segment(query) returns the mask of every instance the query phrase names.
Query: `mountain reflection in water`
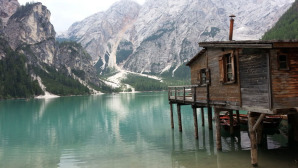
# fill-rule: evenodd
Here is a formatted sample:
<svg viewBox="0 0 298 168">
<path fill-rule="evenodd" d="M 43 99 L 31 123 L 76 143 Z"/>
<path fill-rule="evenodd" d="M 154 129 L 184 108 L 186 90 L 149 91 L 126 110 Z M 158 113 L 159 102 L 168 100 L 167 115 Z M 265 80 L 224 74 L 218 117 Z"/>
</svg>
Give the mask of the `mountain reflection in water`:
<svg viewBox="0 0 298 168">
<path fill-rule="evenodd" d="M 65 97 L 51 99 L 26 101 L 22 100 L 14 100 L 0 101 L 0 167 L 101 167 L 106 168 L 117 167 L 164 167 L 184 167 L 188 168 L 201 167 L 207 168 L 250 167 L 250 145 L 247 133 L 244 129 L 236 136 L 223 135 L 222 139 L 223 147 L 223 152 L 217 152 L 215 144 L 215 131 L 209 131 L 208 127 L 201 127 L 199 122 L 199 139 L 195 141 L 192 112 L 192 108 L 186 106 L 182 106 L 182 113 L 183 133 L 179 132 L 177 128 L 171 130 L 169 106 L 166 92 L 153 92 L 151 93 L 131 93 L 125 94 Z M 287 140 L 279 134 L 267 135 L 268 145 L 259 149 L 259 167 L 297 167 L 298 153 L 287 148 Z M 177 114 L 174 113 L 175 126 L 177 127 Z M 200 111 L 197 116 L 201 116 Z"/>
</svg>

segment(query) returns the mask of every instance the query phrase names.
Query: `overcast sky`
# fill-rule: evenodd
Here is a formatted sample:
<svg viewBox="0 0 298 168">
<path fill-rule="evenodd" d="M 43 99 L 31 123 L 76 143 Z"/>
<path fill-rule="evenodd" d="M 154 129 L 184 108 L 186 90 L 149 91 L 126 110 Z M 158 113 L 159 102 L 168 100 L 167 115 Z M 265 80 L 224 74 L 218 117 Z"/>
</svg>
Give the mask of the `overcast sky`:
<svg viewBox="0 0 298 168">
<path fill-rule="evenodd" d="M 77 21 L 83 20 L 85 18 L 93 14 L 98 12 L 107 10 L 111 5 L 120 0 L 34 0 L 34 2 L 40 2 L 44 5 L 50 10 L 51 14 L 51 22 L 54 26 L 57 33 L 60 33 L 67 30 L 71 24 Z M 27 2 L 32 2 L 32 0 L 18 0 L 21 5 L 23 5 Z M 135 1 L 142 5 L 143 4 L 145 0 L 133 0 Z"/>
</svg>

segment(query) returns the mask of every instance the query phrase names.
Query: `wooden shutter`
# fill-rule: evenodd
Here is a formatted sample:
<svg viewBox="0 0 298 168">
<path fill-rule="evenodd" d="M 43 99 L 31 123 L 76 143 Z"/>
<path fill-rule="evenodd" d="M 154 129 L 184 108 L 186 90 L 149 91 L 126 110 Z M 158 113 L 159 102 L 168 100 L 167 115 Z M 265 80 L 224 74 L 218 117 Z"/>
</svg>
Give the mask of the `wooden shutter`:
<svg viewBox="0 0 298 168">
<path fill-rule="evenodd" d="M 231 81 L 234 82 L 235 82 L 235 61 L 234 52 L 232 52 L 231 55 L 231 63 L 232 73 L 232 77 Z"/>
<path fill-rule="evenodd" d="M 225 77 L 225 72 L 224 68 L 225 70 L 224 61 L 224 56 L 220 56 L 219 59 L 219 81 L 222 83 L 224 83 L 225 79 L 224 81 Z"/>
<path fill-rule="evenodd" d="M 197 75 L 197 81 L 198 85 L 201 85 L 201 70 L 198 70 Z"/>
<path fill-rule="evenodd" d="M 206 84 L 210 84 L 211 82 L 210 69 L 207 68 L 206 71 Z"/>
</svg>

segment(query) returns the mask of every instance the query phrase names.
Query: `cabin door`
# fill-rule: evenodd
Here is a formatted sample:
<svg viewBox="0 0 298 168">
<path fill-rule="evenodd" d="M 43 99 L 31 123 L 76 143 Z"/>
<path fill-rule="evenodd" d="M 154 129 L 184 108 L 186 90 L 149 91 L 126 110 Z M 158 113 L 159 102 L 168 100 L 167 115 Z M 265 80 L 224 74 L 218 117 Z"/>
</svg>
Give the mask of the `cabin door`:
<svg viewBox="0 0 298 168">
<path fill-rule="evenodd" d="M 270 109 L 271 103 L 270 104 L 269 91 L 270 90 L 269 83 L 269 61 L 269 54 L 268 50 L 254 49 L 244 49 L 242 54 L 239 57 L 239 65 L 240 77 L 241 91 L 242 107 L 246 107 L 260 109 Z"/>
</svg>

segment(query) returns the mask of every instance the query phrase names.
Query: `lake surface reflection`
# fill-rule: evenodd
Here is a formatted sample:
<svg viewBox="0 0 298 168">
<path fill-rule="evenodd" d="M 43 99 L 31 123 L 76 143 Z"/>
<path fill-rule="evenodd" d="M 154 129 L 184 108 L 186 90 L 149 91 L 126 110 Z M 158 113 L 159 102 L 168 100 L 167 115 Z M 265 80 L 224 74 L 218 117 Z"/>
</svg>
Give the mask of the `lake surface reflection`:
<svg viewBox="0 0 298 168">
<path fill-rule="evenodd" d="M 170 126 L 170 114 L 167 93 L 161 92 L 151 93 L 111 94 L 91 96 L 67 97 L 27 101 L 23 100 L 16 100 L 0 101 L 0 167 L 29 167 L 95 167 L 108 168 L 121 167 L 125 168 L 146 167 L 180 167 L 191 168 L 198 167 L 207 168 L 250 167 L 250 160 L 249 141 L 246 130 L 241 132 L 238 137 L 222 136 L 223 152 L 216 152 L 214 131 L 209 131 L 207 127 L 199 127 L 199 140 L 195 140 L 192 113 L 191 107 L 182 106 L 182 114 L 183 132 L 179 133 L 176 127 L 173 131 Z M 259 167 L 287 167 L 292 168 L 297 167 L 298 156 L 297 152 L 287 149 L 286 139 L 280 135 L 268 135 L 267 139 L 269 145 L 259 150 Z M 174 113 L 175 124 L 177 128 L 177 117 Z M 200 111 L 197 116 L 201 116 Z"/>
</svg>

